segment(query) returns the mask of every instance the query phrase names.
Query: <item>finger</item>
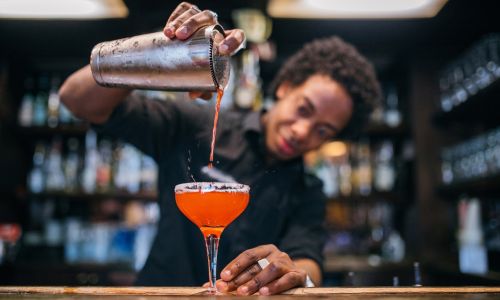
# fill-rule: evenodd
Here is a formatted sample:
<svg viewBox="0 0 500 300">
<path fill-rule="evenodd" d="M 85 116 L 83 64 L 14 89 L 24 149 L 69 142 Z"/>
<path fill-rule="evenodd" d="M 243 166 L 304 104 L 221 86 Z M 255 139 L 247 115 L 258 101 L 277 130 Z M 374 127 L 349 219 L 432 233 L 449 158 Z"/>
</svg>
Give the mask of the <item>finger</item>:
<svg viewBox="0 0 500 300">
<path fill-rule="evenodd" d="M 228 282 L 237 276 L 242 272 L 252 265 L 256 263 L 260 259 L 266 257 L 274 251 L 278 251 L 275 245 L 263 245 L 255 248 L 249 249 L 243 252 L 237 257 L 233 260 L 222 270 L 221 275 L 221 279 Z"/>
<path fill-rule="evenodd" d="M 186 2 L 183 2 L 178 5 L 169 17 L 167 21 L 167 25 L 174 20 L 184 13 L 186 11 L 192 8 L 194 5 L 190 3 Z"/>
<path fill-rule="evenodd" d="M 243 295 L 251 295 L 257 292 L 261 288 L 271 282 L 283 276 L 289 272 L 289 268 L 283 263 L 279 261 L 273 261 L 268 266 L 246 283 L 237 289 L 237 293 Z"/>
<path fill-rule="evenodd" d="M 206 288 L 210 287 L 210 283 L 209 282 L 205 282 L 202 286 L 202 287 Z"/>
<path fill-rule="evenodd" d="M 246 47 L 246 40 L 245 35 L 243 31 L 239 29 L 232 29 L 234 30 L 229 30 L 225 31 L 226 35 L 225 39 L 223 41 L 219 46 L 219 53 L 223 55 L 226 55 L 235 54 L 237 51 Z"/>
<path fill-rule="evenodd" d="M 171 23 L 182 15 L 187 11 L 191 9 L 192 9 L 193 5 L 187 2 L 181 2 L 176 8 L 170 16 L 166 24 L 164 29 L 164 33 L 167 37 L 172 38 L 176 37 L 175 36 L 175 29 L 177 28 L 171 27 Z"/>
<path fill-rule="evenodd" d="M 258 264 L 254 264 L 248 268 L 243 272 L 238 275 L 237 277 L 232 280 L 228 282 L 222 281 L 220 285 L 217 286 L 221 291 L 230 292 L 235 290 L 240 286 L 246 283 L 256 276 L 262 270 Z"/>
<path fill-rule="evenodd" d="M 213 96 L 213 93 L 209 92 L 205 92 L 203 93 L 198 97 L 204 100 L 211 100 Z"/>
<path fill-rule="evenodd" d="M 189 93 L 188 91 L 189 98 L 192 100 L 194 100 L 198 98 L 202 95 L 202 92 L 194 91 L 190 91 Z"/>
<path fill-rule="evenodd" d="M 305 281 L 306 274 L 298 271 L 295 271 L 287 273 L 278 279 L 271 282 L 264 286 L 259 289 L 259 294 L 264 295 L 269 295 L 278 294 L 288 290 L 296 287 L 303 286 Z"/>
<path fill-rule="evenodd" d="M 195 31 L 204 26 L 213 25 L 217 23 L 217 18 L 215 13 L 209 10 L 204 10 L 193 15 L 184 21 L 178 28 L 175 33 L 177 38 L 181 39 L 185 39 L 191 36 Z M 179 18 L 180 20 L 184 15 Z"/>
<path fill-rule="evenodd" d="M 175 37 L 179 38 L 179 33 L 183 33 L 187 31 L 186 27 L 184 27 L 184 23 L 192 17 L 200 13 L 199 9 L 197 7 L 193 6 L 191 8 L 183 12 L 181 15 L 169 22 L 167 26 L 165 27 L 164 32 L 166 32 L 170 34 L 169 38 L 175 38 Z"/>
</svg>

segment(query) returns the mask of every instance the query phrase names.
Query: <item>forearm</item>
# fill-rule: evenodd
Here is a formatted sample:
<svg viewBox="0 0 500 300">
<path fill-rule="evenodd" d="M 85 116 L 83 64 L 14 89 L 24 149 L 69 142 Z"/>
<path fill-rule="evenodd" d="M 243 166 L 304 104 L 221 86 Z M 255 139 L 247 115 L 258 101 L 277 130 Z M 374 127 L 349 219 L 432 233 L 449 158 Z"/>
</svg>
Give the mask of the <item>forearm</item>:
<svg viewBox="0 0 500 300">
<path fill-rule="evenodd" d="M 303 258 L 301 259 L 297 259 L 293 260 L 294 264 L 299 268 L 305 270 L 315 285 L 316 286 L 320 286 L 322 281 L 322 277 L 321 270 L 320 266 L 313 260 L 311 259 Z"/>
<path fill-rule="evenodd" d="M 131 90 L 127 89 L 113 88 L 107 88 L 99 86 L 94 80 L 89 65 L 72 74 L 63 84 L 59 91 L 60 99 L 73 114 L 79 118 L 96 124 L 100 124 L 105 122 L 119 103 L 124 100 Z"/>
</svg>

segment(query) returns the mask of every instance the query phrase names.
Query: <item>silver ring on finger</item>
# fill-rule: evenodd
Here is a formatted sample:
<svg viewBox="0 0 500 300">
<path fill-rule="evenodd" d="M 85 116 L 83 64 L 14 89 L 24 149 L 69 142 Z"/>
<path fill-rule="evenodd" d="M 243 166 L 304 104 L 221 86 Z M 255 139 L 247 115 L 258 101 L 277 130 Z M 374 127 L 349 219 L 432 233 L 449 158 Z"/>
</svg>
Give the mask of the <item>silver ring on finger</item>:
<svg viewBox="0 0 500 300">
<path fill-rule="evenodd" d="M 258 261 L 257 262 L 260 267 L 262 270 L 268 266 L 269 265 L 269 261 L 265 258 L 261 259 Z"/>
</svg>

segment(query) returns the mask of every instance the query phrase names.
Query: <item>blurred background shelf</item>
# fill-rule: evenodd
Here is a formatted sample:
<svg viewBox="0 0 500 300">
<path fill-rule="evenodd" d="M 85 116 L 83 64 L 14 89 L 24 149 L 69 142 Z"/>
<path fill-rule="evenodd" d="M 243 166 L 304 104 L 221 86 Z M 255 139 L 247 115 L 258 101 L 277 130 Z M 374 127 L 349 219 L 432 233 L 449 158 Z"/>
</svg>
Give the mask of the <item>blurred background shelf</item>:
<svg viewBox="0 0 500 300">
<path fill-rule="evenodd" d="M 500 92 L 500 79 L 497 79 L 485 88 L 469 98 L 463 103 L 453 108 L 448 112 L 439 111 L 432 116 L 433 123 L 443 128 L 446 128 L 456 126 L 464 127 L 473 125 L 479 122 L 483 124 L 488 128 L 498 125 L 499 119 L 498 120 L 500 106 L 500 102 L 498 96 Z"/>
<path fill-rule="evenodd" d="M 71 136 L 83 136 L 91 127 L 87 124 L 83 123 L 82 124 L 66 125 L 60 125 L 56 127 L 43 126 L 21 127 L 18 128 L 19 133 L 28 136 L 42 136 L 49 137 L 54 135 Z"/>
<path fill-rule="evenodd" d="M 81 285 L 91 285 L 95 286 L 99 285 L 126 286 L 132 285 L 136 277 L 136 273 L 133 269 L 126 265 L 120 264 L 92 264 L 88 263 L 84 264 L 46 263 L 17 263 L 13 264 L 0 265 L 0 280 L 3 285 L 66 285 L 70 286 Z"/>
<path fill-rule="evenodd" d="M 90 194 L 82 193 L 55 192 L 45 192 L 43 193 L 27 193 L 19 195 L 22 198 L 50 198 L 63 199 L 73 201 L 96 201 L 108 199 L 114 199 L 122 201 L 134 200 L 138 200 L 147 202 L 156 201 L 158 196 L 157 193 L 151 192 L 130 193 L 126 192 L 117 192 L 95 193 Z"/>
<path fill-rule="evenodd" d="M 440 195 L 456 199 L 459 195 L 466 194 L 470 196 L 485 196 L 485 197 L 498 195 L 500 192 L 500 174 L 498 174 L 493 176 L 482 178 L 475 179 L 467 181 L 463 181 L 458 183 L 453 183 L 449 185 L 440 185 L 437 189 Z"/>
<path fill-rule="evenodd" d="M 398 193 L 392 192 L 373 192 L 368 195 L 364 196 L 364 195 L 337 196 L 329 199 L 328 202 L 331 203 L 354 204 L 352 205 L 359 204 L 380 203 L 380 202 L 396 204 L 401 203 L 405 201 Z"/>
</svg>

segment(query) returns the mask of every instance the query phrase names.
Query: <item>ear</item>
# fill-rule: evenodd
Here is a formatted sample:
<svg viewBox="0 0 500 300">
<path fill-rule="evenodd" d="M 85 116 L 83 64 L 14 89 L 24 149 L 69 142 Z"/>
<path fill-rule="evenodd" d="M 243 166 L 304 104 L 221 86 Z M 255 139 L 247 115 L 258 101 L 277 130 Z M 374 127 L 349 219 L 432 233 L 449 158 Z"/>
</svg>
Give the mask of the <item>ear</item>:
<svg viewBox="0 0 500 300">
<path fill-rule="evenodd" d="M 286 82 L 282 82 L 277 88 L 275 94 L 278 100 L 284 97 L 290 90 L 292 86 L 291 85 L 288 81 L 284 81 Z"/>
</svg>

